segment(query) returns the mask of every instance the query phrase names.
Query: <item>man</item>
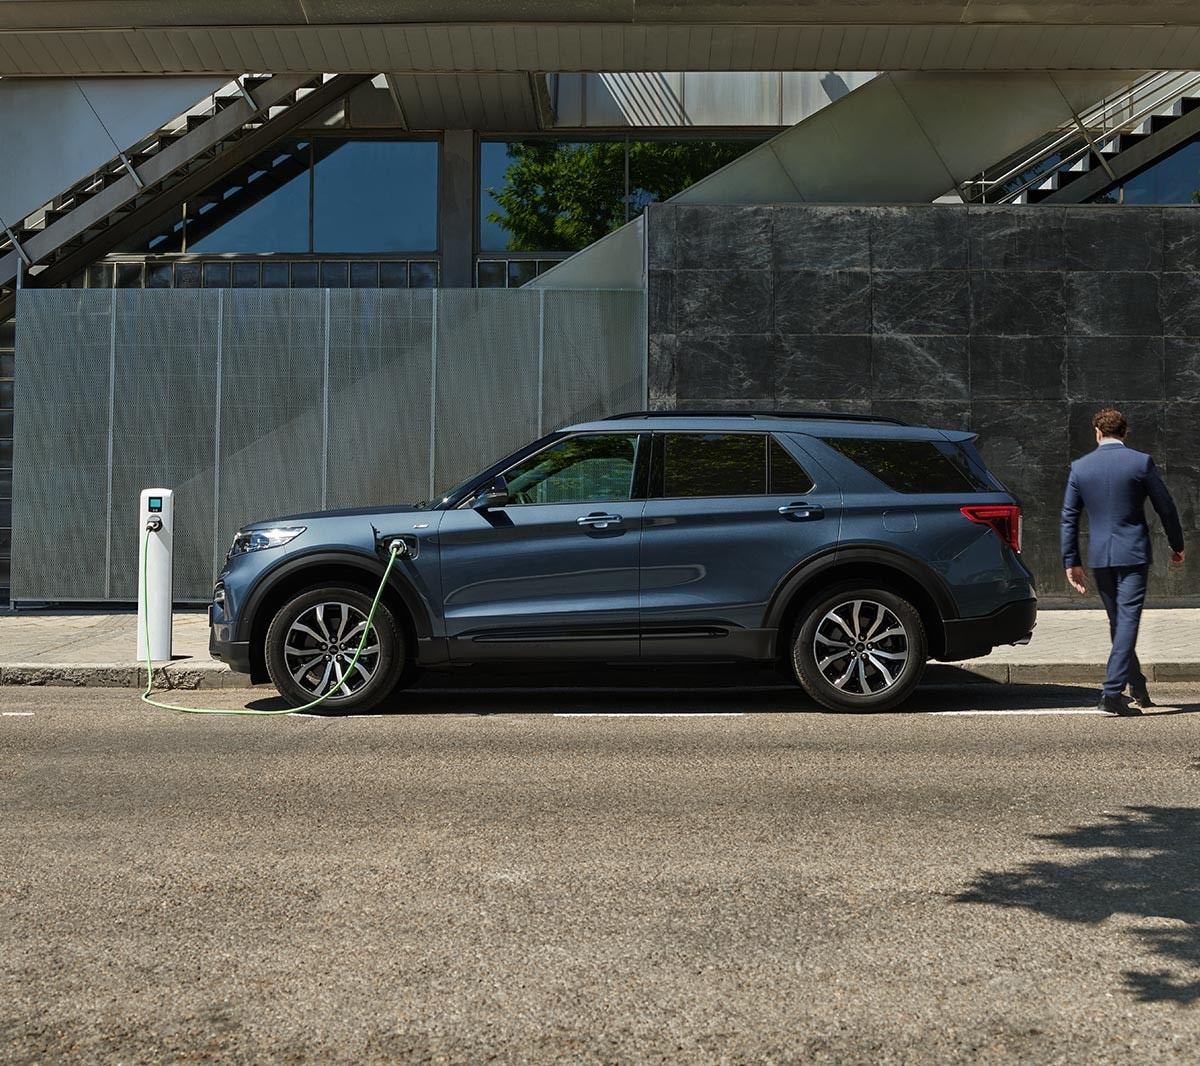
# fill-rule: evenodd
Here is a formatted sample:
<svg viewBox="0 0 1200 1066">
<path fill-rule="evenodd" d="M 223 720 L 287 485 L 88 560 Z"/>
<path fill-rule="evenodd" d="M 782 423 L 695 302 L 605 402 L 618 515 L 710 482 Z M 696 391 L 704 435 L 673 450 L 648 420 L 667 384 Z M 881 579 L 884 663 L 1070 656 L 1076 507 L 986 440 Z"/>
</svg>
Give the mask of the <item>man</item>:
<svg viewBox="0 0 1200 1066">
<path fill-rule="evenodd" d="M 1137 715 L 1142 712 L 1128 703 L 1123 694 L 1126 686 L 1141 709 L 1153 705 L 1135 650 L 1152 552 L 1144 504 L 1148 497 L 1162 522 L 1172 552 L 1171 561 L 1179 565 L 1185 558 L 1183 532 L 1175 504 L 1150 456 L 1126 447 L 1127 419 L 1118 411 L 1105 408 L 1092 417 L 1098 448 L 1072 464 L 1062 511 L 1061 539 L 1063 560 L 1068 582 L 1081 595 L 1087 592 L 1078 544 L 1080 510 L 1087 510 L 1089 525 L 1088 561 L 1109 620 L 1112 645 L 1099 710 L 1115 715 Z"/>
</svg>

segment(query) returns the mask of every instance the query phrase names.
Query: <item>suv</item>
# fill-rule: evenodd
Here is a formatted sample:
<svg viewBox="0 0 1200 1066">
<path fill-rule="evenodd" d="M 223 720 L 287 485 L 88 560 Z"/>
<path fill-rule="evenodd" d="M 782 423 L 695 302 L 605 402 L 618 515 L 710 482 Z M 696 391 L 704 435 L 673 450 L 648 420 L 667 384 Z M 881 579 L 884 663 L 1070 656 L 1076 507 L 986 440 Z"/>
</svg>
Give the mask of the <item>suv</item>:
<svg viewBox="0 0 1200 1066">
<path fill-rule="evenodd" d="M 818 414 L 671 411 L 625 414 L 552 432 L 454 487 L 433 503 L 300 514 L 247 526 L 239 531 L 215 586 L 209 650 L 234 669 L 274 683 L 285 700 L 299 706 L 336 688 L 327 705 L 350 712 L 376 707 L 423 666 L 516 662 L 786 661 L 806 693 L 828 708 L 847 711 L 892 709 L 913 692 L 928 658 L 950 661 L 985 655 L 996 645 L 1026 642 L 1037 620 L 1033 578 L 1020 557 L 1021 511 L 1017 501 L 987 469 L 969 433 L 920 428 L 882 417 Z M 390 548 L 402 544 L 361 656 L 348 675 Z"/>
</svg>

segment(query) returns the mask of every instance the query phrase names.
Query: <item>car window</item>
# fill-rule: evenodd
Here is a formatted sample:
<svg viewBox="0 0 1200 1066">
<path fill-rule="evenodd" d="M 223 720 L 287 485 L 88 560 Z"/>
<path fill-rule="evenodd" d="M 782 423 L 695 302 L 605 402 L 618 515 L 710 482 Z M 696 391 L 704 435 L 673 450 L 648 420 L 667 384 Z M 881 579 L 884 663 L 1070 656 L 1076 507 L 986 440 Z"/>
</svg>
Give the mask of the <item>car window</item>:
<svg viewBox="0 0 1200 1066">
<path fill-rule="evenodd" d="M 701 433 L 667 433 L 664 438 L 663 475 L 663 496 L 669 498 L 725 497 L 766 494 L 766 436 L 761 434 Z"/>
<path fill-rule="evenodd" d="M 815 486 L 812 478 L 775 437 L 771 437 L 768 450 L 770 494 L 775 495 L 802 495 L 812 491 Z"/>
<path fill-rule="evenodd" d="M 960 493 L 966 491 L 995 491 L 989 486 L 985 485 L 951 444 L 947 443 L 945 450 L 932 441 L 843 438 L 823 438 L 825 444 L 841 453 L 891 488 L 902 493 Z"/>
<path fill-rule="evenodd" d="M 511 504 L 534 504 L 625 501 L 631 499 L 637 447 L 637 434 L 570 436 L 523 460 L 505 472 Z"/>
</svg>

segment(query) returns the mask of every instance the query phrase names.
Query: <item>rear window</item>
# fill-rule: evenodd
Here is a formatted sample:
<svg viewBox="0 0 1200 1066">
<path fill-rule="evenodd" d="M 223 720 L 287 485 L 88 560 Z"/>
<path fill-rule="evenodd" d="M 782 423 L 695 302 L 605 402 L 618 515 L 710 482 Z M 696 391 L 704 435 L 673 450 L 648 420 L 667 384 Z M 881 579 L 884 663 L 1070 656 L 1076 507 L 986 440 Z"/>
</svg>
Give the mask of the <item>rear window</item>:
<svg viewBox="0 0 1200 1066">
<path fill-rule="evenodd" d="M 823 438 L 823 442 L 851 460 L 897 492 L 927 494 L 995 491 L 971 465 L 960 449 L 948 442 L 846 438 Z"/>
</svg>

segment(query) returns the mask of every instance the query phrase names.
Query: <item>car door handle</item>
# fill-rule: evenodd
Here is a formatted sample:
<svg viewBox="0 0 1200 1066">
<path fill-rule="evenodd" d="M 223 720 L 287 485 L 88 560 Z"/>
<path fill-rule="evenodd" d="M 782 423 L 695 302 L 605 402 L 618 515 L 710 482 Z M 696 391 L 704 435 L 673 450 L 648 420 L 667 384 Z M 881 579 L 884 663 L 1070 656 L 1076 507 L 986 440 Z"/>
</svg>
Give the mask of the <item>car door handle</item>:
<svg viewBox="0 0 1200 1066">
<path fill-rule="evenodd" d="M 778 507 L 778 514 L 800 520 L 817 520 L 824 517 L 824 508 L 818 505 L 811 505 L 801 502 L 796 502 Z"/>
<path fill-rule="evenodd" d="M 606 529 L 611 525 L 620 524 L 623 517 L 617 514 L 594 513 L 577 519 L 577 524 L 584 527 L 601 530 Z"/>
</svg>

